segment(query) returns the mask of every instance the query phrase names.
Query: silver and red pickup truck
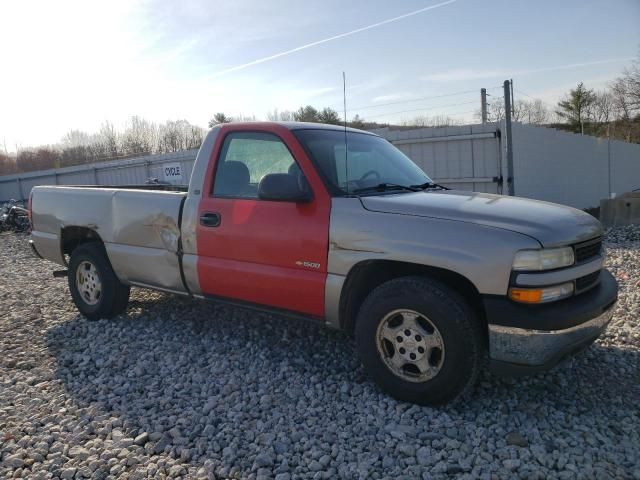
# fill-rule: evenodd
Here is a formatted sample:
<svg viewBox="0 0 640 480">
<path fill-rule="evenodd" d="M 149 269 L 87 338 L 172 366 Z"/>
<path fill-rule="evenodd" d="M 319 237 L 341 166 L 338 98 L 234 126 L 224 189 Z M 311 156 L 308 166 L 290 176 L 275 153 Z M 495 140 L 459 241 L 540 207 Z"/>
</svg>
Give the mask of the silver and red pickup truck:
<svg viewBox="0 0 640 480">
<path fill-rule="evenodd" d="M 424 404 L 441 404 L 466 393 L 483 368 L 505 373 L 535 371 L 551 367 L 563 357 L 592 343 L 609 324 L 617 297 L 617 282 L 603 266 L 602 225 L 588 214 L 569 207 L 515 197 L 450 190 L 436 184 L 408 158 L 383 138 L 363 131 L 327 125 L 296 123 L 240 123 L 218 126 L 209 132 L 196 158 L 188 188 L 161 186 L 40 186 L 33 189 L 30 200 L 33 250 L 42 258 L 65 265 L 71 295 L 80 312 L 89 319 L 108 318 L 125 312 L 131 286 L 151 288 L 193 297 L 226 301 L 311 319 L 352 334 L 363 365 L 377 383 L 396 398 Z"/>
</svg>

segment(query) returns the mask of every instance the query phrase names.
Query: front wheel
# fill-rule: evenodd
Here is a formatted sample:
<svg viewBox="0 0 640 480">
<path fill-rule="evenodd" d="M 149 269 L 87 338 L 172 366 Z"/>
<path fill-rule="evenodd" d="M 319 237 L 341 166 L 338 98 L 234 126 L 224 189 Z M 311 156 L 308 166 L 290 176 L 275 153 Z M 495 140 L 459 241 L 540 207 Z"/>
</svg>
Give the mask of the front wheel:
<svg viewBox="0 0 640 480">
<path fill-rule="evenodd" d="M 373 290 L 365 300 L 358 314 L 355 333 L 357 350 L 363 364 L 378 385 L 397 399 L 425 405 L 443 404 L 459 397 L 469 390 L 475 382 L 484 357 L 481 327 L 473 311 L 461 296 L 439 282 L 424 277 L 403 277 L 386 282 Z"/>
<path fill-rule="evenodd" d="M 71 295 L 78 310 L 86 317 L 91 320 L 103 318 L 110 318 L 124 312 L 128 303 L 130 292 L 130 287 L 121 283 L 114 273 L 103 246 L 96 242 L 81 245 L 73 251 L 69 264 L 68 281 Z"/>
</svg>

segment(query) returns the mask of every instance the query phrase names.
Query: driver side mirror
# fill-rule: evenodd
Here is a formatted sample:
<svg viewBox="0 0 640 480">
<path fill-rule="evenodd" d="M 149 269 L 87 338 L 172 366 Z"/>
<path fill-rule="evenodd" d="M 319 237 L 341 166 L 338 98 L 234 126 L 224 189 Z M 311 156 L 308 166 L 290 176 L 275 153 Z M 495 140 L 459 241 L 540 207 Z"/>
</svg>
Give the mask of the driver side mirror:
<svg viewBox="0 0 640 480">
<path fill-rule="evenodd" d="M 258 187 L 258 197 L 263 200 L 280 201 L 286 201 L 300 203 L 310 202 L 312 198 L 311 194 L 302 187 L 295 176 L 284 173 L 275 173 L 265 175 L 261 180 Z"/>
</svg>

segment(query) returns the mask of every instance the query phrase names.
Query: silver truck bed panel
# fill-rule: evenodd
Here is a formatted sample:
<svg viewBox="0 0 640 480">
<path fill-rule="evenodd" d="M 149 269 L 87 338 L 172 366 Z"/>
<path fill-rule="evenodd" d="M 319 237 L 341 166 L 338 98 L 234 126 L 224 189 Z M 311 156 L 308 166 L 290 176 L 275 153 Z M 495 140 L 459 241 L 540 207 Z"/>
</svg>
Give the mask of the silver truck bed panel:
<svg viewBox="0 0 640 480">
<path fill-rule="evenodd" d="M 63 228 L 73 226 L 90 228 L 98 234 L 104 243 L 116 275 L 125 283 L 141 284 L 178 292 L 185 291 L 181 280 L 177 252 L 180 232 L 179 225 L 180 206 L 187 193 L 174 192 L 137 190 L 122 188 L 58 187 L 43 186 L 34 188 L 32 204 L 33 238 L 36 247 L 46 259 L 59 263 L 64 263 L 61 251 L 61 233 Z"/>
</svg>

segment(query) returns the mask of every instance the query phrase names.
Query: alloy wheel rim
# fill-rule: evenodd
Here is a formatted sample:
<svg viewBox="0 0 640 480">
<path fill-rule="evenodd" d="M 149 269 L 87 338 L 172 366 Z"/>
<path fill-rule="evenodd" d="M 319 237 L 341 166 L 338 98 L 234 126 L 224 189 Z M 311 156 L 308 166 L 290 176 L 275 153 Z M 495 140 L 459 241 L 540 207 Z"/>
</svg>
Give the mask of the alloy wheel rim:
<svg viewBox="0 0 640 480">
<path fill-rule="evenodd" d="M 400 309 L 388 313 L 379 324 L 376 334 L 376 344 L 378 352 L 388 369 L 395 375 L 405 380 L 418 383 L 430 380 L 436 376 L 440 371 L 444 362 L 445 349 L 442 337 L 436 326 L 424 315 L 412 310 Z"/>
<path fill-rule="evenodd" d="M 82 298 L 88 305 L 95 305 L 101 300 L 102 286 L 100 277 L 96 268 L 90 261 L 82 261 L 79 265 L 76 271 L 76 287 Z"/>
</svg>

